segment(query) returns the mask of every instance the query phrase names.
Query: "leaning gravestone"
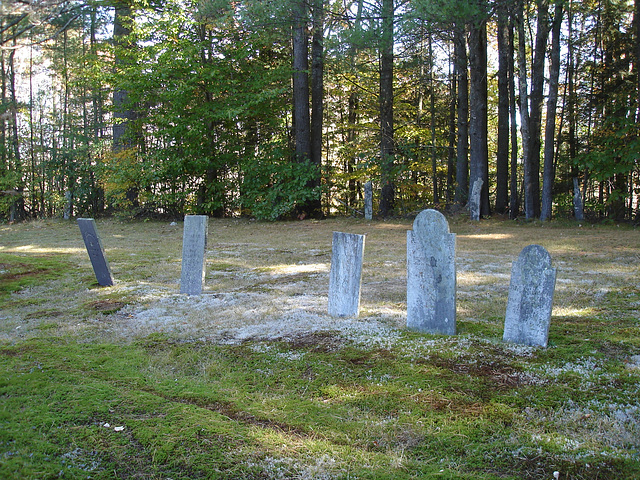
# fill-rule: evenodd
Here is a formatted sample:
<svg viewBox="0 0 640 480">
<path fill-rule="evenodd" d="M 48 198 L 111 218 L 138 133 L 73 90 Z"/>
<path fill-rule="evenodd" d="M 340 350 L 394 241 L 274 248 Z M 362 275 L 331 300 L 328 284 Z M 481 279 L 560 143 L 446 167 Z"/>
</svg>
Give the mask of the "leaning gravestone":
<svg viewBox="0 0 640 480">
<path fill-rule="evenodd" d="M 328 311 L 330 315 L 339 317 L 350 316 L 357 316 L 359 313 L 360 299 L 361 277 L 365 239 L 364 235 L 334 232 L 332 244 L 332 256 L 329 287 Z"/>
<path fill-rule="evenodd" d="M 373 198 L 372 183 L 371 181 L 367 181 L 364 186 L 364 214 L 366 220 L 372 220 L 373 204 Z"/>
<path fill-rule="evenodd" d="M 201 295 L 205 276 L 205 257 L 207 241 L 208 227 L 208 216 L 204 215 L 186 215 L 184 221 L 182 260 L 182 264 L 180 288 L 180 292 L 189 295 Z"/>
<path fill-rule="evenodd" d="M 469 204 L 470 216 L 471 220 L 476 221 L 480 221 L 481 199 L 482 187 L 484 182 L 482 179 L 478 179 L 473 183 L 471 194 L 469 200 Z"/>
<path fill-rule="evenodd" d="M 455 259 L 455 234 L 450 233 L 448 223 L 444 215 L 435 210 L 429 209 L 421 212 L 416 218 L 413 224 L 413 230 L 407 231 L 407 328 L 427 333 L 455 335 L 456 331 L 456 282 Z"/>
<path fill-rule="evenodd" d="M 114 284 L 111 271 L 99 236 L 97 230 L 94 218 L 78 218 L 77 223 L 81 232 L 98 284 L 102 286 L 111 286 Z"/>
<path fill-rule="evenodd" d="M 523 249 L 512 268 L 510 287 L 505 322 L 503 339 L 505 342 L 546 347 L 548 340 L 548 334 L 552 309 L 552 303 L 556 278 L 556 269 L 551 266 L 551 258 L 546 249 L 538 245 L 529 245 Z"/>
</svg>

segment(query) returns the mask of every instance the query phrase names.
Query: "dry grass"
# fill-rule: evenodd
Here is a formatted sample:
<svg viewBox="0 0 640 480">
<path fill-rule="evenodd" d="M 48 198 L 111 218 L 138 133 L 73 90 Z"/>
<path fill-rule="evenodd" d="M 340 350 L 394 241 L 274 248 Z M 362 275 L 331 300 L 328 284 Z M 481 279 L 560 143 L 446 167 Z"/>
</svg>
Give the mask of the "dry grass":
<svg viewBox="0 0 640 480">
<path fill-rule="evenodd" d="M 55 281 L 14 294 L 8 308 L 3 308 L 0 336 L 8 340 L 40 333 L 44 324 L 50 334 L 71 332 L 91 338 L 122 341 L 162 330 L 182 338 L 226 339 L 285 335 L 290 331 L 319 330 L 352 323 L 403 328 L 406 316 L 406 230 L 412 227 L 409 221 L 369 222 L 353 219 L 335 219 L 323 221 L 260 223 L 244 220 L 210 220 L 205 293 L 202 297 L 185 297 L 177 294 L 179 287 L 182 226 L 163 222 L 131 223 L 99 219 L 98 226 L 117 285 L 110 288 L 95 288 L 90 264 L 76 226 L 73 222 L 41 221 L 0 227 L 0 253 L 63 257 L 79 268 Z M 549 249 L 558 272 L 553 316 L 579 323 L 581 317 L 604 314 L 609 317 L 638 314 L 638 280 L 640 272 L 640 236 L 634 228 L 612 227 L 532 225 L 495 221 L 472 223 L 460 218 L 451 219 L 451 230 L 457 234 L 458 316 L 460 332 L 474 330 L 477 323 L 499 335 L 507 298 L 511 265 L 523 247 L 534 242 Z M 358 321 L 339 321 L 326 316 L 332 230 L 366 234 L 365 261 L 362 290 L 362 312 Z M 615 295 L 620 303 L 629 298 L 623 312 L 607 309 L 604 300 Z"/>
</svg>

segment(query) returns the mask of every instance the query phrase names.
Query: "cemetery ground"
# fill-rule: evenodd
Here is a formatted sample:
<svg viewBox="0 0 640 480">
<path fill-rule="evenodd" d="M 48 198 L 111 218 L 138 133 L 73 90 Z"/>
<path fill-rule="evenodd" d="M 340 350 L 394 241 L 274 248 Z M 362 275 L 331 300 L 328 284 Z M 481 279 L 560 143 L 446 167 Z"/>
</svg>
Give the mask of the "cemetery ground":
<svg viewBox="0 0 640 480">
<path fill-rule="evenodd" d="M 457 336 L 435 336 L 406 331 L 406 235 L 412 220 L 368 221 L 353 219 L 272 223 L 210 219 L 205 287 L 202 296 L 179 295 L 182 223 L 96 220 L 115 282 L 111 287 L 98 287 L 76 223 L 52 220 L 0 226 L 0 478 L 277 479 L 410 479 L 640 479 L 640 230 L 629 226 L 583 224 L 564 222 L 526 224 L 493 219 L 475 223 L 460 217 L 449 219 L 451 231 L 457 234 Z M 504 344 L 502 338 L 511 267 L 523 247 L 535 243 L 547 248 L 558 271 L 548 349 Z M 360 318 L 333 318 L 326 315 L 332 231 L 366 234 Z"/>
</svg>

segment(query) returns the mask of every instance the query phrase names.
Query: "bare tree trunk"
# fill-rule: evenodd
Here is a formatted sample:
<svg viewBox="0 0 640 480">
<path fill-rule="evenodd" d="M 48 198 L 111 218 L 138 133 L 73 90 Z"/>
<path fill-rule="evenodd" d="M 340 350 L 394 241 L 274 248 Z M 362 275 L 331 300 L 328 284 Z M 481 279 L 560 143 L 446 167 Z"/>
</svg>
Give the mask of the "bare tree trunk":
<svg viewBox="0 0 640 480">
<path fill-rule="evenodd" d="M 450 204 L 454 197 L 456 170 L 456 129 L 457 85 L 455 71 L 455 53 L 452 60 L 450 58 L 449 69 L 450 101 L 449 104 L 449 120 L 448 124 L 449 132 L 447 171 L 446 203 Z"/>
<path fill-rule="evenodd" d="M 554 14 L 549 77 L 549 93 L 547 101 L 544 154 L 543 189 L 541 214 L 540 216 L 541 220 L 546 220 L 550 219 L 552 214 L 553 184 L 555 179 L 554 160 L 554 147 L 556 124 L 556 115 L 558 95 L 558 85 L 560 69 L 560 38 L 563 10 L 563 4 L 559 1 L 556 5 Z"/>
<path fill-rule="evenodd" d="M 489 197 L 488 166 L 488 137 L 487 94 L 487 43 L 486 20 L 481 18 L 471 25 L 468 38 L 470 63 L 470 94 L 469 98 L 470 112 L 469 130 L 470 146 L 470 185 L 473 192 L 475 182 L 482 180 L 482 187 L 480 201 L 480 216 L 490 215 Z"/>
<path fill-rule="evenodd" d="M 548 5 L 547 0 L 537 0 L 538 10 L 537 27 L 534 57 L 531 75 L 532 81 L 530 112 L 529 143 L 529 154 L 527 158 L 530 167 L 528 181 L 525 185 L 525 190 L 530 203 L 527 207 L 527 218 L 538 218 L 540 214 L 540 160 L 541 138 L 542 108 L 544 97 L 544 70 L 546 51 L 549 33 Z"/>
<path fill-rule="evenodd" d="M 524 196 L 525 218 L 533 218 L 534 200 L 532 188 L 527 186 L 533 184 L 532 174 L 532 168 L 529 160 L 530 152 L 529 146 L 530 138 L 529 126 L 530 128 L 527 76 L 526 41 L 523 6 L 521 2 L 517 6 L 516 20 L 518 28 L 518 73 L 520 118 L 522 145 L 524 173 Z"/>
<path fill-rule="evenodd" d="M 317 196 L 305 206 L 310 216 L 317 218 L 322 217 L 322 210 L 321 197 L 319 188 L 321 183 L 322 150 L 323 128 L 324 76 L 324 9 L 323 0 L 314 0 L 313 9 L 313 29 L 311 54 L 312 58 L 311 115 L 311 158 L 312 164 L 316 169 L 316 176 L 307 187 L 318 189 Z"/>
<path fill-rule="evenodd" d="M 429 75 L 430 91 L 430 120 L 431 142 L 431 160 L 432 172 L 433 194 L 433 200 L 435 205 L 439 205 L 439 195 L 437 171 L 436 140 L 435 88 L 433 55 L 432 34 L 430 30 L 428 36 L 429 46 L 429 67 L 430 71 Z"/>
<path fill-rule="evenodd" d="M 458 23 L 455 27 L 454 39 L 455 47 L 455 74 L 458 86 L 457 91 L 458 102 L 457 103 L 457 130 L 456 179 L 455 202 L 461 205 L 465 205 L 467 201 L 469 193 L 469 166 L 468 161 L 469 145 L 468 124 L 469 112 L 468 58 L 465 37 L 465 26 Z"/>
<path fill-rule="evenodd" d="M 384 217 L 392 214 L 395 206 L 395 189 L 393 176 L 394 156 L 394 129 L 393 106 L 393 68 L 394 64 L 393 45 L 394 34 L 393 29 L 394 5 L 392 0 L 382 0 L 382 35 L 380 47 L 380 146 L 381 180 L 382 187 L 379 208 L 380 215 Z"/>
<path fill-rule="evenodd" d="M 295 153 L 298 161 L 306 161 L 311 160 L 310 118 L 309 109 L 309 78 L 308 45 L 306 4 L 305 0 L 298 0 L 294 6 L 293 47 L 293 109 Z"/>
<path fill-rule="evenodd" d="M 517 218 L 519 214 L 519 210 L 518 171 L 518 150 L 517 127 L 517 114 L 516 101 L 515 78 L 515 67 L 514 63 L 515 53 L 515 35 L 513 23 L 513 18 L 511 17 L 509 23 L 509 35 L 508 39 L 509 45 L 509 64 L 508 68 L 509 78 L 509 100 L 510 108 L 511 152 L 510 189 L 510 198 L 509 215 L 511 219 Z"/>
<path fill-rule="evenodd" d="M 504 214 L 508 210 L 509 198 L 508 190 L 509 184 L 509 96 L 508 73 L 509 58 L 508 27 L 508 13 L 504 4 L 499 4 L 498 9 L 497 42 L 498 46 L 498 119 L 496 165 L 496 201 L 495 208 L 497 213 Z"/>
</svg>

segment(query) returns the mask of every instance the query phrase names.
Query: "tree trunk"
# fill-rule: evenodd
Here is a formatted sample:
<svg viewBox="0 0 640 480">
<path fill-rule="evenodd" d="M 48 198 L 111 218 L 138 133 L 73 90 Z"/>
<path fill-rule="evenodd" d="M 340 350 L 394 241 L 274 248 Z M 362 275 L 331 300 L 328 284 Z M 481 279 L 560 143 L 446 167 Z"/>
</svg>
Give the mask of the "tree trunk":
<svg viewBox="0 0 640 480">
<path fill-rule="evenodd" d="M 449 68 L 449 84 L 450 88 L 449 117 L 448 127 L 449 133 L 447 171 L 447 180 L 446 199 L 447 205 L 451 203 L 454 197 L 456 170 L 456 127 L 457 89 L 455 59 L 455 52 L 452 59 L 450 57 Z"/>
<path fill-rule="evenodd" d="M 558 95 L 558 85 L 560 69 L 560 38 L 563 10 L 563 4 L 560 2 L 556 4 L 554 15 L 549 76 L 549 93 L 547 101 L 544 154 L 543 189 L 541 214 L 540 216 L 541 220 L 546 220 L 550 219 L 552 214 L 553 184 L 555 179 L 554 160 L 554 147 L 556 124 L 556 115 Z"/>
<path fill-rule="evenodd" d="M 509 203 L 509 196 L 508 192 L 509 180 L 509 97 L 508 70 L 509 63 L 508 20 L 508 13 L 505 5 L 501 3 L 498 7 L 497 41 L 498 47 L 498 119 L 496 165 L 496 201 L 495 208 L 497 213 L 502 214 L 506 213 Z"/>
<path fill-rule="evenodd" d="M 546 49 L 549 35 L 548 0 L 537 0 L 538 10 L 537 27 L 534 57 L 531 75 L 532 83 L 530 112 L 529 143 L 529 154 L 527 158 L 529 165 L 529 176 L 525 186 L 525 191 L 529 201 L 526 214 L 528 218 L 538 218 L 540 214 L 540 160 L 541 138 L 542 108 L 544 97 L 544 72 Z"/>
<path fill-rule="evenodd" d="M 309 103 L 309 78 L 308 45 L 306 5 L 305 0 L 297 0 L 294 6 L 293 47 L 293 108 L 294 130 L 294 140 L 296 159 L 302 162 L 311 160 L 312 155 L 311 150 Z"/>
<path fill-rule="evenodd" d="M 470 184 L 472 192 L 476 181 L 483 181 L 480 200 L 480 216 L 490 215 L 488 179 L 488 138 L 487 95 L 487 43 L 486 20 L 482 19 L 475 22 L 471 25 L 468 38 L 470 65 L 470 94 L 469 98 L 470 114 L 469 128 L 470 148 Z"/>
<path fill-rule="evenodd" d="M 393 83 L 393 68 L 394 64 L 393 45 L 393 25 L 394 9 L 393 0 L 382 0 L 382 31 L 380 49 L 380 151 L 381 173 L 381 195 L 379 207 L 380 216 L 386 217 L 393 213 L 395 200 L 395 189 L 393 176 L 394 154 Z"/>
<path fill-rule="evenodd" d="M 530 152 L 529 146 L 530 140 L 530 127 L 527 76 L 526 41 L 523 6 L 520 2 L 517 8 L 516 19 L 518 30 L 518 73 L 520 118 L 522 145 L 524 173 L 524 196 L 525 218 L 533 218 L 533 206 L 534 202 L 533 191 L 530 185 L 538 179 L 532 179 L 532 168 L 529 160 Z"/>
<path fill-rule="evenodd" d="M 306 205 L 309 215 L 315 218 L 322 218 L 322 210 L 320 190 L 321 178 L 322 152 L 323 128 L 324 76 L 324 9 L 323 0 L 315 0 L 313 6 L 313 29 L 311 54 L 312 58 L 311 117 L 311 162 L 316 169 L 316 178 L 309 183 L 308 187 L 317 189 L 317 196 Z"/>
<path fill-rule="evenodd" d="M 432 36 L 431 30 L 429 33 L 429 68 L 430 72 L 429 76 L 430 92 L 430 120 L 431 142 L 431 161 L 432 171 L 433 197 L 434 205 L 439 205 L 439 195 L 437 169 L 436 142 L 436 124 L 435 101 L 435 89 L 434 70 Z"/>
<path fill-rule="evenodd" d="M 454 201 L 460 205 L 465 205 L 467 201 L 469 193 L 469 167 L 468 163 L 469 143 L 468 127 L 469 107 L 468 62 L 467 49 L 465 39 L 465 26 L 459 23 L 455 28 L 454 40 L 455 44 L 455 74 L 457 81 L 457 127 L 456 168 L 456 187 Z"/>
<path fill-rule="evenodd" d="M 515 53 L 515 39 L 513 21 L 511 16 L 509 23 L 509 64 L 508 68 L 509 78 L 509 100 L 510 108 L 511 152 L 510 189 L 510 198 L 509 213 L 510 219 L 516 219 L 519 214 L 519 210 L 518 171 L 518 150 L 517 127 L 516 93 L 515 86 L 515 67 L 514 63 Z"/>
<path fill-rule="evenodd" d="M 128 99 L 128 91 L 123 89 L 119 89 L 113 92 L 113 107 L 114 111 L 113 116 L 114 120 L 113 131 L 113 150 L 116 152 L 133 146 L 133 142 L 129 131 L 130 123 L 135 119 L 135 115 Z M 127 1 L 117 1 L 115 7 L 113 37 L 113 42 L 116 47 L 115 66 L 116 75 L 119 70 L 126 62 L 118 48 L 131 48 L 129 36 L 131 35 L 132 7 Z"/>
</svg>

